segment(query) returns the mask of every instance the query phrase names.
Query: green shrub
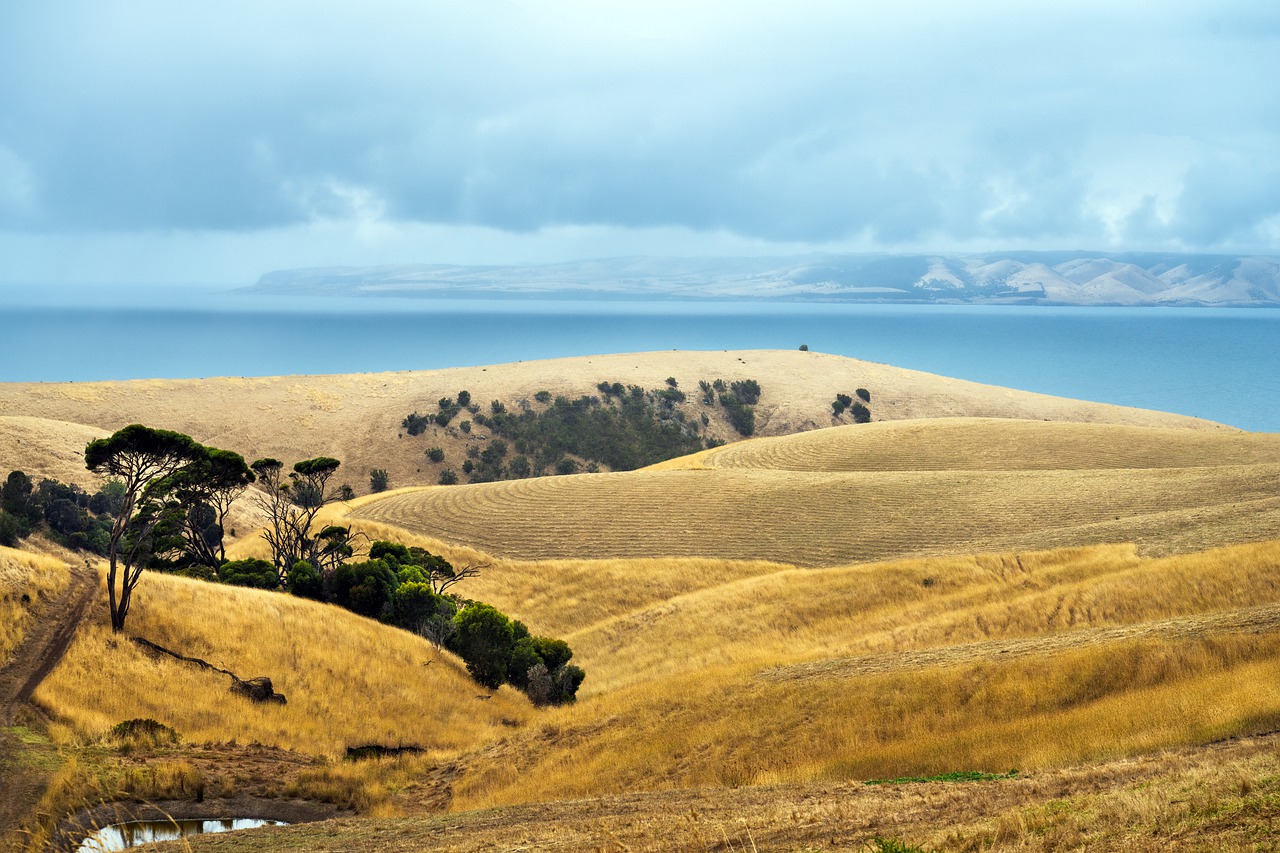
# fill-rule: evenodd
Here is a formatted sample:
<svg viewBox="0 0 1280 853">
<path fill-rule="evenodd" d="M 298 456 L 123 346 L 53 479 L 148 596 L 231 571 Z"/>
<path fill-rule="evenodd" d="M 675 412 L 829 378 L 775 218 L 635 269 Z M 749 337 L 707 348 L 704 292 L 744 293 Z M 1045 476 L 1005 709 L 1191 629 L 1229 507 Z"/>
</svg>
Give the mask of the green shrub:
<svg viewBox="0 0 1280 853">
<path fill-rule="evenodd" d="M 514 628 L 509 618 L 491 606 L 480 603 L 471 603 L 458 612 L 453 619 L 457 632 L 453 640 L 454 650 L 462 657 L 471 676 L 480 684 L 491 689 L 497 689 L 506 679 L 509 664 L 516 641 Z"/>
<path fill-rule="evenodd" d="M 534 398 L 538 403 L 545 404 L 549 403 L 552 398 L 551 392 L 544 390 L 540 390 L 534 394 Z"/>
<path fill-rule="evenodd" d="M 745 405 L 755 405 L 759 400 L 761 393 L 761 388 L 757 381 L 753 379 L 736 381 L 731 384 L 730 389 L 735 397 Z"/>
<path fill-rule="evenodd" d="M 871 414 L 868 408 L 860 402 L 856 402 L 850 407 L 850 411 L 853 416 L 855 423 L 869 423 L 871 420 Z"/>
<path fill-rule="evenodd" d="M 453 617 L 455 609 L 449 599 L 435 593 L 428 582 L 408 581 L 400 584 L 393 592 L 390 599 L 389 620 L 393 625 L 421 634 L 437 615 L 447 615 L 448 619 Z"/>
<path fill-rule="evenodd" d="M 466 390 L 461 390 L 457 396 L 457 406 L 461 408 L 466 408 L 471 405 L 472 398 L 470 392 Z"/>
<path fill-rule="evenodd" d="M 870 403 L 871 399 L 870 392 L 864 388 L 859 388 L 855 390 L 856 396 L 866 403 Z"/>
<path fill-rule="evenodd" d="M 334 602 L 347 609 L 370 618 L 379 618 L 387 606 L 393 591 L 398 585 L 398 580 L 389 565 L 383 560 L 373 559 L 364 562 L 344 563 L 334 573 Z"/>
<path fill-rule="evenodd" d="M 730 393 L 721 393 L 719 399 L 730 423 L 738 433 L 745 437 L 749 437 L 754 433 L 755 421 L 755 414 L 753 409 L 748 405 L 743 404 L 736 396 Z"/>
<path fill-rule="evenodd" d="M 459 480 L 457 473 L 451 469 L 446 469 L 441 471 L 438 480 L 438 484 L 446 486 L 456 485 Z"/>
<path fill-rule="evenodd" d="M 299 560 L 288 572 L 286 578 L 290 594 L 300 597 L 315 600 L 325 600 L 325 594 L 323 577 L 311 562 L 304 560 Z"/>
<path fill-rule="evenodd" d="M 430 461 L 434 463 L 439 463 L 443 461 L 444 457 L 444 450 L 439 447 L 433 447 L 424 452 L 425 454 Z"/>
<path fill-rule="evenodd" d="M 218 570 L 217 574 L 220 581 L 227 584 L 264 589 L 275 589 L 280 582 L 274 566 L 268 561 L 256 558 L 242 560 L 225 562 Z"/>
<path fill-rule="evenodd" d="M 389 485 L 389 477 L 388 472 L 384 469 L 376 468 L 371 470 L 370 475 L 370 487 L 372 492 L 379 493 L 387 490 Z"/>
<path fill-rule="evenodd" d="M 405 417 L 402 423 L 402 427 L 412 436 L 420 435 L 424 432 L 430 420 L 427 416 L 422 416 L 416 411 Z"/>
</svg>

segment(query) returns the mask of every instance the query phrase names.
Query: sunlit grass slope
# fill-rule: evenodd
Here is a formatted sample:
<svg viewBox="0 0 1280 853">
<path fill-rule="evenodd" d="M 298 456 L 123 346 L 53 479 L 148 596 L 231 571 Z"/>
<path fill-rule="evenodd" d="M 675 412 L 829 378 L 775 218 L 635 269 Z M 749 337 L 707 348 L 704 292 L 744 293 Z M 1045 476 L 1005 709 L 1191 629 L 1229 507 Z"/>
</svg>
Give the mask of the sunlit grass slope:
<svg viewBox="0 0 1280 853">
<path fill-rule="evenodd" d="M 574 632 L 568 636 L 589 676 L 578 706 L 545 714 L 543 723 L 478 756 L 457 787 L 458 807 L 482 807 L 528 800 L 527 778 L 539 778 L 539 797 L 551 799 L 630 790 L 932 774 L 973 769 L 998 772 L 1056 767 L 1276 728 L 1280 714 L 1280 543 L 1265 543 L 1163 559 L 1140 558 L 1128 547 L 926 560 L 818 571 L 789 570 L 698 591 Z"/>
<path fill-rule="evenodd" d="M 119 721 L 135 718 L 156 718 L 193 742 L 254 742 L 323 755 L 340 755 L 346 747 L 371 743 L 445 749 L 475 746 L 509 725 L 525 721 L 532 711 L 524 697 L 506 687 L 487 699 L 452 655 L 435 652 L 425 640 L 345 611 L 283 594 L 219 585 L 150 573 L 138 589 L 126 631 L 188 656 L 200 658 L 244 678 L 267 676 L 289 703 L 257 705 L 229 693 L 230 678 L 165 657 L 156 658 L 110 630 L 104 601 L 97 604 L 91 623 L 82 627 L 66 657 L 36 693 L 36 700 L 89 736 L 99 736 Z"/>
<path fill-rule="evenodd" d="M 542 391 L 571 398 L 596 394 L 599 381 L 665 389 L 668 376 L 677 380 L 689 398 L 677 408 L 692 422 L 708 415 L 707 436 L 736 439 L 720 405 L 703 406 L 697 393 L 698 381 L 757 379 L 763 390 L 756 414 L 757 435 L 783 435 L 837 424 L 830 406 L 836 395 L 861 387 L 871 389 L 874 420 L 923 418 L 984 417 L 1127 424 L 1231 432 L 1230 428 L 1189 417 L 1034 394 L 815 352 L 755 350 L 702 352 L 674 351 L 606 355 L 425 371 L 319 376 L 243 377 L 79 383 L 0 383 L 0 459 L 10 466 L 84 484 L 82 456 L 85 443 L 134 422 L 183 432 L 203 443 L 236 451 L 250 460 L 269 456 L 290 462 L 323 454 L 343 460 L 340 478 L 364 493 L 371 468 L 387 469 L 392 486 L 435 484 L 442 465 L 458 468 L 468 446 L 482 444 L 481 430 L 463 434 L 455 422 L 448 429 L 432 424 L 422 436 L 407 436 L 401 423 L 409 413 L 435 414 L 440 399 L 467 389 L 479 407 L 498 399 L 513 410 Z M 446 452 L 441 465 L 427 464 L 423 451 L 437 445 Z"/>
<path fill-rule="evenodd" d="M 44 417 L 6 416 L 0 416 L 0 482 L 13 470 L 22 470 L 36 483 L 46 477 L 87 487 L 98 484 L 100 477 L 86 470 L 84 462 L 85 444 L 110 433 L 101 428 Z M 4 412 L 13 410 L 0 408 Z"/>
<path fill-rule="evenodd" d="M 519 559 L 681 557 L 759 559 L 818 567 L 909 556 L 1136 541 L 1155 553 L 1170 553 L 1265 538 L 1280 530 L 1280 435 L 1003 420 L 939 420 L 842 427 L 771 439 L 753 440 L 641 472 L 536 479 L 408 492 L 360 507 L 353 515 Z"/>
<path fill-rule="evenodd" d="M 5 665 L 26 634 L 29 625 L 36 614 L 65 588 L 69 580 L 69 568 L 63 560 L 30 551 L 21 551 L 0 546 L 0 668 Z"/>
<path fill-rule="evenodd" d="M 1280 435 L 1239 432 L 1212 432 L 1112 424 L 1089 424 L 999 419 L 956 418 L 895 422 L 883 422 L 813 431 L 796 435 L 741 442 L 702 454 L 701 467 L 797 471 L 860 472 L 890 471 L 1154 469 L 1280 463 Z"/>
</svg>

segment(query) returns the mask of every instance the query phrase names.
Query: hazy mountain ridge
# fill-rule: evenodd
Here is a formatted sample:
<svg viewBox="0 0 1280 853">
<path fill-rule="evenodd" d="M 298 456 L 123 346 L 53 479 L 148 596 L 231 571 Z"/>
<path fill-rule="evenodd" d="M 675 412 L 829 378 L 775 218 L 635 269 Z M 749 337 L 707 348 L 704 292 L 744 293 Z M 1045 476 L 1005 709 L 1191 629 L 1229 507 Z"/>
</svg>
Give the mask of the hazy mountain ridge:
<svg viewBox="0 0 1280 853">
<path fill-rule="evenodd" d="M 1020 252 L 983 255 L 817 255 L 780 258 L 622 258 L 517 266 L 405 265 L 292 269 L 265 273 L 250 290 L 261 293 L 302 295 L 576 297 L 694 299 L 773 299 L 844 302 L 914 302 L 1088 305 L 1280 306 L 1280 257 L 1141 253 L 1124 254 Z"/>
</svg>

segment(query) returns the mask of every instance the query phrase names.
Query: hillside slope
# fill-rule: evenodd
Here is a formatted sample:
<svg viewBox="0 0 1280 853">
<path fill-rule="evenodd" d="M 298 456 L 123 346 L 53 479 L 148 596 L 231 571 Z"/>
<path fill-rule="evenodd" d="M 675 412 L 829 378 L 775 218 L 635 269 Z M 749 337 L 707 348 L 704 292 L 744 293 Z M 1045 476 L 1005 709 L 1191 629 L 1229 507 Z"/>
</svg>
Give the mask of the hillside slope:
<svg viewBox="0 0 1280 853">
<path fill-rule="evenodd" d="M 520 559 L 679 557 L 710 557 L 823 566 L 902 557 L 1135 541 L 1153 553 L 1169 553 L 1268 538 L 1280 529 L 1280 436 L 1033 421 L 948 419 L 844 426 L 785 437 L 757 439 L 635 472 L 540 479 L 410 491 L 366 504 L 353 515 Z"/>
<path fill-rule="evenodd" d="M 80 383 L 0 383 L 0 458 L 9 469 L 25 467 L 85 482 L 87 475 L 74 476 L 75 460 L 87 440 L 135 422 L 187 433 L 203 443 L 237 451 L 249 459 L 271 456 L 290 462 L 322 454 L 337 457 L 345 464 L 340 476 L 360 493 L 367 491 L 370 469 L 387 469 L 392 486 L 435 484 L 443 467 L 459 467 L 468 446 L 484 446 L 486 430 L 463 434 L 456 428 L 460 418 L 445 429 L 432 424 L 422 436 L 407 436 L 400 424 L 409 413 L 435 414 L 438 400 L 466 389 L 485 412 L 493 399 L 514 410 L 541 405 L 531 401 L 539 390 L 571 398 L 595 393 L 599 381 L 665 389 L 667 377 L 675 378 L 690 398 L 680 406 L 691 421 L 708 414 L 705 436 L 729 441 L 739 438 L 719 406 L 702 406 L 697 399 L 698 381 L 756 379 L 764 390 L 756 414 L 756 435 L 777 436 L 850 422 L 831 417 L 834 395 L 866 387 L 872 394 L 871 410 L 874 421 L 954 417 L 1016 418 L 1231 431 L 1228 427 L 1182 416 L 1040 395 L 990 386 L 826 354 L 794 351 L 671 352 L 586 357 L 444 370 L 374 374 Z M 423 452 L 436 445 L 446 451 L 443 463 L 429 463 Z"/>
</svg>

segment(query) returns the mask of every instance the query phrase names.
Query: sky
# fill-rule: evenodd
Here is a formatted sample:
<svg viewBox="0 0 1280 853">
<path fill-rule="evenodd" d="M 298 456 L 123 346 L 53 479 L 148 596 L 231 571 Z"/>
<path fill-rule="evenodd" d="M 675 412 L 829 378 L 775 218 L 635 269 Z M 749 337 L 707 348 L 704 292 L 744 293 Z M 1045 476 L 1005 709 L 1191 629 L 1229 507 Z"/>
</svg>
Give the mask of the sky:
<svg viewBox="0 0 1280 853">
<path fill-rule="evenodd" d="M 986 252 L 1020 249 L 1147 250 L 1280 254 L 1280 3 L 1143 0 L 822 2 L 551 0 L 215 2 L 49 2 L 0 4 L 0 282 L 249 284 L 273 268 L 407 263 L 518 264 L 628 255 L 723 256 L 848 252 Z"/>
</svg>

